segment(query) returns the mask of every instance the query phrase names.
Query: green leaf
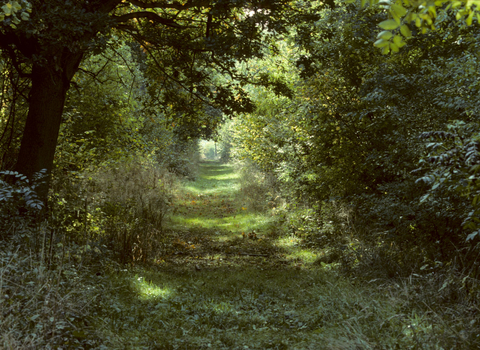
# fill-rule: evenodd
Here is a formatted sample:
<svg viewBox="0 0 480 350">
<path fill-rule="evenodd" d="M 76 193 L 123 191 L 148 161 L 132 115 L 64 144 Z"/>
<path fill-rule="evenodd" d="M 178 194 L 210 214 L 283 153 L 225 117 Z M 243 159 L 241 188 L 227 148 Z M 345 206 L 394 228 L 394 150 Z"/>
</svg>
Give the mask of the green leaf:
<svg viewBox="0 0 480 350">
<path fill-rule="evenodd" d="M 400 25 L 401 23 L 401 18 L 394 12 L 390 12 L 392 16 L 392 17 L 397 24 Z"/>
<path fill-rule="evenodd" d="M 393 52 L 399 52 L 399 47 L 394 43 L 390 43 L 390 48 L 392 51 Z"/>
<path fill-rule="evenodd" d="M 386 20 L 380 23 L 379 26 L 383 29 L 387 30 L 391 30 L 395 29 L 399 27 L 399 25 L 395 20 L 391 19 L 387 20 Z"/>
<path fill-rule="evenodd" d="M 400 29 L 401 34 L 406 38 L 408 38 L 412 36 L 411 30 L 409 29 L 408 25 L 405 24 L 401 26 Z"/>
<path fill-rule="evenodd" d="M 472 233 L 467 236 L 466 241 L 472 240 L 478 235 L 478 231 L 473 233 Z"/>
<path fill-rule="evenodd" d="M 11 3 L 15 12 L 21 10 L 22 8 L 22 6 L 16 1 L 14 1 Z"/>
<path fill-rule="evenodd" d="M 424 203 L 429 197 L 430 195 L 428 192 L 427 194 L 421 197 L 419 202 L 420 204 Z"/>
<path fill-rule="evenodd" d="M 452 9 L 454 9 L 462 5 L 464 3 L 461 1 L 454 1 L 451 5 Z"/>
<path fill-rule="evenodd" d="M 396 46 L 400 48 L 406 45 L 406 44 L 403 39 L 400 35 L 396 35 L 395 37 L 394 35 L 393 42 Z"/>
<path fill-rule="evenodd" d="M 390 10 L 391 12 L 396 14 L 400 17 L 402 17 L 406 15 L 407 11 L 402 5 L 398 4 L 392 4 Z"/>
<path fill-rule="evenodd" d="M 3 11 L 5 16 L 10 16 L 12 13 L 12 5 L 9 3 L 5 4 L 5 5 L 1 7 Z"/>
<path fill-rule="evenodd" d="M 391 31 L 383 31 L 379 33 L 377 37 L 379 39 L 389 40 L 393 35 Z"/>
<path fill-rule="evenodd" d="M 389 44 L 389 42 L 383 39 L 381 39 L 377 40 L 374 44 L 374 46 L 378 47 L 379 48 L 387 47 Z"/>
<path fill-rule="evenodd" d="M 473 11 L 471 12 L 470 13 L 466 20 L 466 23 L 468 26 L 472 25 L 473 17 L 474 13 Z"/>
</svg>

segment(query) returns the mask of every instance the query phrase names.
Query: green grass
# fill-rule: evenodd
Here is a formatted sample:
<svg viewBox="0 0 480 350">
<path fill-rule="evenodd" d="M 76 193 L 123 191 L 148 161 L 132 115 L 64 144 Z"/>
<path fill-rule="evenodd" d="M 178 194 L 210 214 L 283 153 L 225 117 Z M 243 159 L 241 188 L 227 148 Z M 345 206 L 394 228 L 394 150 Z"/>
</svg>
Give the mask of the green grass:
<svg viewBox="0 0 480 350">
<path fill-rule="evenodd" d="M 128 294 L 131 304 L 127 307 L 124 300 L 118 300 L 120 311 L 118 315 L 104 320 L 103 326 L 108 337 L 114 340 L 117 333 L 122 335 L 118 342 L 112 341 L 111 347 L 174 349 L 200 349 L 204 348 L 225 349 L 288 349 L 292 348 L 307 349 L 354 349 L 358 346 L 374 348 L 383 334 L 393 342 L 398 342 L 390 336 L 391 330 L 378 320 L 383 320 L 388 323 L 388 315 L 396 313 L 396 306 L 383 297 L 371 300 L 376 288 L 372 287 L 358 290 L 349 282 L 319 270 L 314 271 L 290 269 L 272 270 L 262 270 L 256 267 L 235 269 L 218 267 L 206 270 L 174 273 L 166 271 L 145 271 L 135 274 L 127 274 L 117 280 L 120 285 L 129 284 Z M 413 344 L 413 339 L 402 333 L 402 327 L 398 327 L 399 335 L 406 346 Z"/>
<path fill-rule="evenodd" d="M 279 232 L 278 223 L 269 211 L 262 212 L 245 203 L 252 199 L 248 194 L 254 193 L 256 201 L 267 193 L 261 181 L 250 181 L 258 191 L 250 192 L 231 166 L 211 162 L 202 164 L 199 177 L 193 182 L 185 182 L 173 201 L 172 215 L 158 242 L 152 245 L 156 250 L 146 265 L 121 265 L 107 255 L 112 253 L 100 245 L 88 251 L 80 245 L 49 244 L 47 226 L 20 228 L 21 234 L 9 241 L 0 241 L 0 349 L 311 349 L 480 349 L 479 289 L 477 280 L 452 268 L 432 271 L 395 279 L 367 278 L 368 274 L 345 275 L 340 262 L 349 253 L 335 247 L 313 249 L 304 238 Z M 40 237 L 41 250 L 27 247 L 25 237 Z"/>
<path fill-rule="evenodd" d="M 237 182 L 238 176 L 234 171 L 233 166 L 227 164 L 219 165 L 214 162 L 206 162 L 202 164 L 201 171 L 197 179 L 193 182 L 190 181 L 184 184 L 184 188 L 185 192 L 191 195 L 209 195 L 220 194 L 223 196 L 234 196 L 239 189 L 238 180 Z"/>
<path fill-rule="evenodd" d="M 101 329 L 109 348 L 128 349 L 395 349 L 441 349 L 439 337 L 448 332 L 453 336 L 450 329 L 425 313 L 405 308 L 405 302 L 399 290 L 384 288 L 375 283 L 367 284 L 345 279 L 322 269 L 300 269 L 292 268 L 262 269 L 260 264 L 239 268 L 223 267 L 221 263 L 213 262 L 210 267 L 198 271 L 194 269 L 169 270 L 157 269 L 125 272 L 115 277 L 114 286 L 124 289 L 123 294 L 109 297 L 107 307 L 116 310 L 102 320 Z M 458 338 L 452 342 L 454 348 L 470 348 Z"/>
<path fill-rule="evenodd" d="M 441 315 L 436 298 L 438 287 L 432 286 L 422 290 L 420 286 L 428 286 L 428 280 L 392 281 L 349 279 L 336 272 L 335 265 L 322 263 L 322 252 L 305 248 L 298 237 L 268 235 L 276 220 L 267 213 L 251 212 L 243 204 L 239 192 L 238 177 L 231 166 L 210 162 L 202 164 L 199 178 L 194 182 L 186 182 L 174 201 L 174 211 L 167 226 L 164 248 L 152 266 L 112 270 L 108 275 L 104 293 L 98 303 L 95 325 L 90 334 L 101 339 L 103 348 L 114 349 L 393 349 L 469 349 L 480 341 L 471 334 L 460 331 L 476 323 L 474 315 L 463 318 Z M 248 239 L 240 234 L 256 232 L 256 239 Z"/>
<path fill-rule="evenodd" d="M 167 226 L 173 229 L 204 228 L 204 229 L 230 231 L 235 235 L 251 231 L 265 231 L 273 221 L 272 217 L 263 213 L 249 211 L 246 204 L 242 203 L 239 193 L 240 188 L 238 180 L 239 176 L 231 165 L 223 165 L 213 162 L 206 162 L 202 164 L 200 175 L 194 182 L 186 182 L 176 200 L 174 213 L 170 217 Z"/>
</svg>

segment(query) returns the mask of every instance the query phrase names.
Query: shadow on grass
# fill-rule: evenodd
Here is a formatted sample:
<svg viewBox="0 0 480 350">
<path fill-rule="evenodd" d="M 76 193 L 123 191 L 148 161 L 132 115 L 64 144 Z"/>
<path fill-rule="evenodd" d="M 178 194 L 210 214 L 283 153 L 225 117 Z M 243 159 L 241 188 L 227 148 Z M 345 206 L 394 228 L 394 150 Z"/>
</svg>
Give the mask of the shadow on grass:
<svg viewBox="0 0 480 350">
<path fill-rule="evenodd" d="M 401 302 L 392 298 L 371 286 L 364 286 L 360 289 L 352 283 L 320 269 L 300 270 L 287 266 L 281 269 L 261 268 L 261 264 L 231 267 L 222 264 L 198 270 L 181 267 L 177 269 L 165 268 L 144 269 L 135 273 L 130 271 L 117 278 L 118 286 L 126 285 L 129 297 L 116 304 L 124 316 L 121 321 L 109 320 L 111 324 L 105 329 L 114 329 L 117 334 L 122 334 L 121 346 L 128 348 L 163 349 L 348 349 L 365 349 L 384 348 L 389 344 L 395 344 L 402 348 L 411 348 L 415 343 L 414 339 L 402 332 L 406 327 L 401 318 L 396 318 L 386 328 L 383 321 L 395 313 Z"/>
<path fill-rule="evenodd" d="M 126 286 L 123 297 L 118 297 L 117 309 L 126 310 L 127 322 L 120 324 L 112 318 L 107 329 L 115 328 L 123 334 L 122 339 L 135 339 L 135 334 L 149 334 L 128 344 L 132 348 L 184 349 L 289 348 L 289 344 L 297 344 L 307 338 L 311 342 L 324 343 L 320 330 L 325 324 L 324 316 L 314 313 L 319 303 L 318 288 L 327 284 L 334 285 L 337 281 L 326 275 L 324 270 L 305 268 L 294 238 L 279 238 L 275 236 L 275 218 L 265 213 L 250 212 L 237 201 L 238 187 L 237 178 L 231 166 L 208 162 L 203 163 L 196 181 L 187 183 L 175 200 L 175 208 L 166 227 L 164 249 L 149 269 L 127 270 L 116 276 L 118 286 Z M 340 314 L 331 319 L 342 319 Z"/>
</svg>

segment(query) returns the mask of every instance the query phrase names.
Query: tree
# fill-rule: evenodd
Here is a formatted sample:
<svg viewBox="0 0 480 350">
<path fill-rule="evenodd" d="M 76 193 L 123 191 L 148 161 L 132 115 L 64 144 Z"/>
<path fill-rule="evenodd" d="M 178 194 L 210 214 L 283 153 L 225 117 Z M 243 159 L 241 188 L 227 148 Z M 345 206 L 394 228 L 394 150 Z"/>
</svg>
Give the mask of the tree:
<svg viewBox="0 0 480 350">
<path fill-rule="evenodd" d="M 236 120 L 235 130 L 230 137 L 235 145 L 234 156 L 253 160 L 263 170 L 277 175 L 282 193 L 289 195 L 289 203 L 305 204 L 317 210 L 319 221 L 324 220 L 325 212 L 332 203 L 343 204 L 354 212 L 356 224 L 368 233 L 369 239 L 395 243 L 397 247 L 422 247 L 424 254 L 431 258 L 452 256 L 454 246 L 460 247 L 466 237 L 462 221 L 473 231 L 469 237 L 477 237 L 480 208 L 476 173 L 479 168 L 477 162 L 478 132 L 474 133 L 479 108 L 478 27 L 465 27 L 453 17 L 444 20 L 435 31 L 413 36 L 398 55 L 384 55 L 372 45 L 377 24 L 385 19 L 385 12 L 377 7 L 362 8 L 353 4 L 346 5 L 320 12 L 317 21 L 301 23 L 296 29 L 294 44 L 304 50 L 283 55 L 287 62 L 297 62 L 298 76 L 294 67 L 288 67 L 295 97 L 291 100 L 276 98 L 269 92 L 256 92 L 256 110 Z M 446 128 L 452 119 L 461 120 L 466 126 L 450 132 L 448 139 L 436 139 L 429 147 L 418 137 L 424 133 L 428 139 L 447 134 L 433 131 Z M 420 170 L 418 161 L 425 158 Z M 468 198 L 473 202 L 473 207 L 468 206 Z"/>
<path fill-rule="evenodd" d="M 382 31 L 378 33 L 375 46 L 381 49 L 383 54 L 394 53 L 398 52 L 402 47 L 406 45 L 406 40 L 419 33 L 426 34 L 431 30 L 436 31 L 440 25 L 454 15 L 455 19 L 462 25 L 471 26 L 477 19 L 477 25 L 480 24 L 480 4 L 478 1 L 464 0 L 438 0 L 434 1 L 416 0 L 361 0 L 361 7 L 365 6 L 367 2 L 371 5 L 379 5 L 385 9 L 388 13 L 388 18 L 378 24 Z M 357 0 L 348 0 L 347 3 L 353 3 Z"/>
<path fill-rule="evenodd" d="M 31 84 L 28 99 L 29 108 L 18 158 L 15 169 L 30 178 L 41 169 L 51 172 L 67 92 L 82 60 L 88 55 L 104 50 L 112 36 L 136 43 L 150 58 L 149 64 L 162 74 L 156 77 L 161 80 L 162 98 L 167 102 L 173 102 L 177 95 L 188 96 L 190 101 L 198 101 L 218 107 L 229 113 L 252 110 L 252 104 L 239 83 L 255 80 L 248 74 L 243 74 L 235 69 L 236 62 L 262 56 L 266 45 L 274 43 L 274 37 L 286 31 L 285 24 L 289 1 L 281 0 L 190 0 L 186 1 L 112 0 L 19 0 L 8 2 L 0 9 L 0 47 L 3 57 L 10 62 L 20 76 L 30 78 Z M 221 86 L 211 86 L 211 76 L 215 73 L 227 74 L 231 78 Z M 42 188 L 41 196 L 46 199 L 48 184 Z M 182 89 L 182 94 L 170 93 Z M 261 81 L 265 85 L 273 84 L 268 81 Z"/>
</svg>

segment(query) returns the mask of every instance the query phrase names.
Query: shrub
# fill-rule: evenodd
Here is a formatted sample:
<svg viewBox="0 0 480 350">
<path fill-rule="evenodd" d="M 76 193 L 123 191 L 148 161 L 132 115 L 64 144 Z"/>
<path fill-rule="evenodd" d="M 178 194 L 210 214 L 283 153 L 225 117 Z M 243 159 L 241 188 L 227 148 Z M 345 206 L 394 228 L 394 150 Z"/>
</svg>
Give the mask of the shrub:
<svg viewBox="0 0 480 350">
<path fill-rule="evenodd" d="M 97 238 L 111 248 L 119 257 L 122 262 L 139 261 L 146 261 L 155 250 L 162 234 L 162 226 L 164 219 L 170 208 L 170 202 L 174 185 L 174 177 L 167 171 L 158 169 L 155 165 L 147 161 L 143 162 L 131 160 L 120 164 L 114 168 L 104 169 L 94 174 L 95 180 L 91 181 L 93 207 L 96 209 L 91 216 L 98 222 L 101 229 L 98 230 Z"/>
<path fill-rule="evenodd" d="M 243 162 L 238 164 L 240 176 L 239 180 L 241 188 L 241 196 L 240 201 L 253 211 L 262 211 L 276 207 L 280 205 L 281 199 L 278 189 L 278 184 L 275 176 L 266 172 L 261 171 L 254 163 L 248 162 Z"/>
<path fill-rule="evenodd" d="M 0 179 L 0 222 L 1 238 L 9 232 L 15 233 L 21 226 L 34 224 L 36 218 L 44 208 L 44 204 L 38 197 L 36 190 L 43 182 L 45 178 L 46 168 L 34 175 L 33 179 L 30 181 L 26 176 L 13 171 L 4 171 L 0 172 L 0 176 L 3 175 L 4 179 Z"/>
<path fill-rule="evenodd" d="M 176 176 L 165 169 L 161 169 L 157 163 L 144 157 L 128 158 L 107 163 L 97 169 L 70 174 L 56 174 L 50 199 L 54 227 L 61 227 L 72 241 L 88 250 L 95 246 L 113 252 L 117 259 L 124 263 L 148 260 L 162 236 L 162 228 L 163 222 L 170 208 L 170 201 L 175 186 Z"/>
<path fill-rule="evenodd" d="M 480 187 L 477 174 L 480 167 L 480 136 L 477 123 L 467 123 L 460 121 L 456 121 L 448 125 L 447 131 L 424 132 L 420 137 L 428 141 L 427 147 L 430 151 L 421 162 L 425 175 L 417 181 L 425 183 L 430 187 L 421 202 L 430 202 L 440 195 L 444 201 L 454 196 L 462 198 L 463 210 L 457 213 L 457 218 L 463 221 L 463 227 L 470 233 L 465 237 L 467 241 L 476 239 L 480 233 Z"/>
</svg>

